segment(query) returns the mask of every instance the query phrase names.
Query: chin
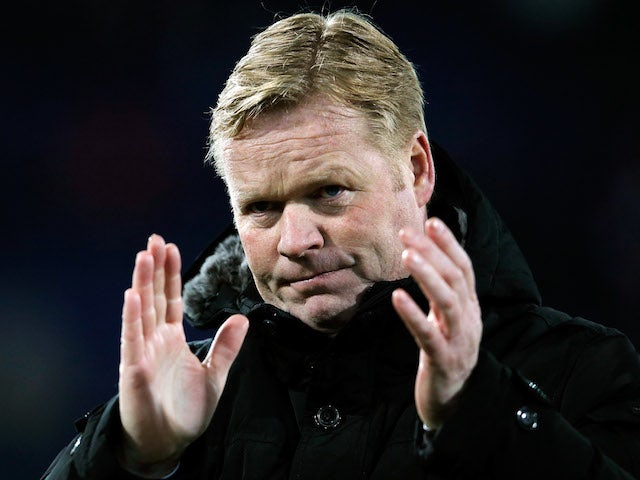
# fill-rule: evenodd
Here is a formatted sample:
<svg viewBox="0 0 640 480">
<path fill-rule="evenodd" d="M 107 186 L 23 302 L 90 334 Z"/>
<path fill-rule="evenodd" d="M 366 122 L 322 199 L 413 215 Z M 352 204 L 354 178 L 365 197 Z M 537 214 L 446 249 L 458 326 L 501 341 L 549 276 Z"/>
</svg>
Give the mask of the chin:
<svg viewBox="0 0 640 480">
<path fill-rule="evenodd" d="M 297 305 L 289 311 L 290 313 L 298 318 L 304 323 L 319 331 L 329 333 L 337 333 L 343 326 L 347 324 L 354 314 L 356 307 L 356 300 L 350 302 L 343 299 L 328 301 L 317 296 L 309 298 L 303 305 Z"/>
</svg>

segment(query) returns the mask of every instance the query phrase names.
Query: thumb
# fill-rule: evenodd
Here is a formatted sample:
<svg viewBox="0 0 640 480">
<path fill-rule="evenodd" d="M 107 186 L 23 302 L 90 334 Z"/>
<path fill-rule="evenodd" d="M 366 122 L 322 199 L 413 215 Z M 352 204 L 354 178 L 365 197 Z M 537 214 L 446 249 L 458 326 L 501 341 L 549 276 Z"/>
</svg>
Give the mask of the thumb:
<svg viewBox="0 0 640 480">
<path fill-rule="evenodd" d="M 243 315 L 237 314 L 228 318 L 222 325 L 216 334 L 209 351 L 202 363 L 209 370 L 211 377 L 218 392 L 222 392 L 229 370 L 241 347 L 247 332 L 249 324 L 248 318 Z"/>
</svg>

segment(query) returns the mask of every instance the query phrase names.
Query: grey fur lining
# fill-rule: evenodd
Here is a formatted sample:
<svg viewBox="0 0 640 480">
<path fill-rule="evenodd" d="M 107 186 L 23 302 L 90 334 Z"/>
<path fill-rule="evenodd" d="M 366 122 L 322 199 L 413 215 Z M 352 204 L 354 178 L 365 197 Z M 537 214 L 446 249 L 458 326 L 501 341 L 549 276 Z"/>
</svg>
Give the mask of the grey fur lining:
<svg viewBox="0 0 640 480">
<path fill-rule="evenodd" d="M 184 285 L 183 296 L 185 314 L 194 320 L 198 320 L 207 307 L 210 299 L 215 298 L 220 290 L 221 286 L 225 284 L 233 290 L 239 293 L 245 289 L 251 280 L 251 275 L 240 240 L 236 234 L 227 238 L 217 246 L 213 254 L 206 259 L 197 275 L 196 275 Z"/>
<path fill-rule="evenodd" d="M 454 206 L 453 208 L 456 210 L 459 229 L 460 229 L 460 237 L 459 242 L 463 247 L 465 246 L 468 230 L 468 226 L 467 213 L 461 208 Z"/>
</svg>

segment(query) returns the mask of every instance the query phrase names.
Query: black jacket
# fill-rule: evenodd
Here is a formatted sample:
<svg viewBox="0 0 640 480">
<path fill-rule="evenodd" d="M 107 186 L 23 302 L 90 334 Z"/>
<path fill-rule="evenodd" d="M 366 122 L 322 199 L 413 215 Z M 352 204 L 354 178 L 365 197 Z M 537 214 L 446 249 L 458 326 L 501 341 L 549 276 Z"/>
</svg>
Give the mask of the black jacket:
<svg viewBox="0 0 640 480">
<path fill-rule="evenodd" d="M 479 361 L 462 393 L 457 410 L 435 436 L 422 433 L 413 400 L 417 347 L 390 305 L 390 292 L 400 284 L 428 308 L 419 290 L 410 279 L 377 284 L 367 294 L 352 321 L 332 340 L 310 329 L 295 318 L 260 301 L 248 273 L 239 242 L 231 228 L 214 242 L 187 273 L 184 293 L 187 317 L 195 326 L 214 329 L 232 312 L 243 312 L 250 318 L 250 330 L 231 372 L 223 395 L 208 430 L 187 449 L 175 478 L 196 479 L 329 479 L 508 478 L 610 479 L 640 477 L 640 366 L 636 350 L 620 332 L 541 306 L 538 291 L 520 251 L 498 215 L 468 177 L 458 169 L 442 150 L 434 148 L 438 184 L 428 215 L 442 217 L 455 232 L 473 261 L 484 326 Z M 119 470 L 110 447 L 120 428 L 116 398 L 86 415 L 77 425 L 80 433 L 59 455 L 49 469 L 49 479 L 134 478 Z M 193 343 L 194 352 L 203 357 L 210 342 Z"/>
</svg>

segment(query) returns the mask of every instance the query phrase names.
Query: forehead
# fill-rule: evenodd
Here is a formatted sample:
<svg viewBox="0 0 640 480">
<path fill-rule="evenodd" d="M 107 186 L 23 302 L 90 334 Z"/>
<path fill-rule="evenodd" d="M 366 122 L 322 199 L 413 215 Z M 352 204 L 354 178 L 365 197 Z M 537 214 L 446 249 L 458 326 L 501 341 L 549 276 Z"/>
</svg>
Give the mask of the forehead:
<svg viewBox="0 0 640 480">
<path fill-rule="evenodd" d="M 369 132 L 362 115 L 351 109 L 321 98 L 316 98 L 291 108 L 263 114 L 247 123 L 241 132 L 235 137 L 227 141 L 223 149 L 224 162 L 240 162 L 247 159 L 247 154 L 262 152 L 289 153 L 297 147 L 305 146 L 311 148 L 341 143 L 347 140 L 356 141 L 364 138 Z"/>
<path fill-rule="evenodd" d="M 353 110 L 322 99 L 316 99 L 290 109 L 264 114 L 247 125 L 239 135 L 227 141 L 223 148 L 223 156 L 225 175 L 230 191 L 246 192 L 264 188 L 264 184 L 275 185 L 282 184 L 288 177 L 313 176 L 326 176 L 330 170 L 356 170 L 362 167 L 358 162 L 359 152 L 372 149 L 368 137 L 368 127 L 361 115 Z"/>
</svg>

